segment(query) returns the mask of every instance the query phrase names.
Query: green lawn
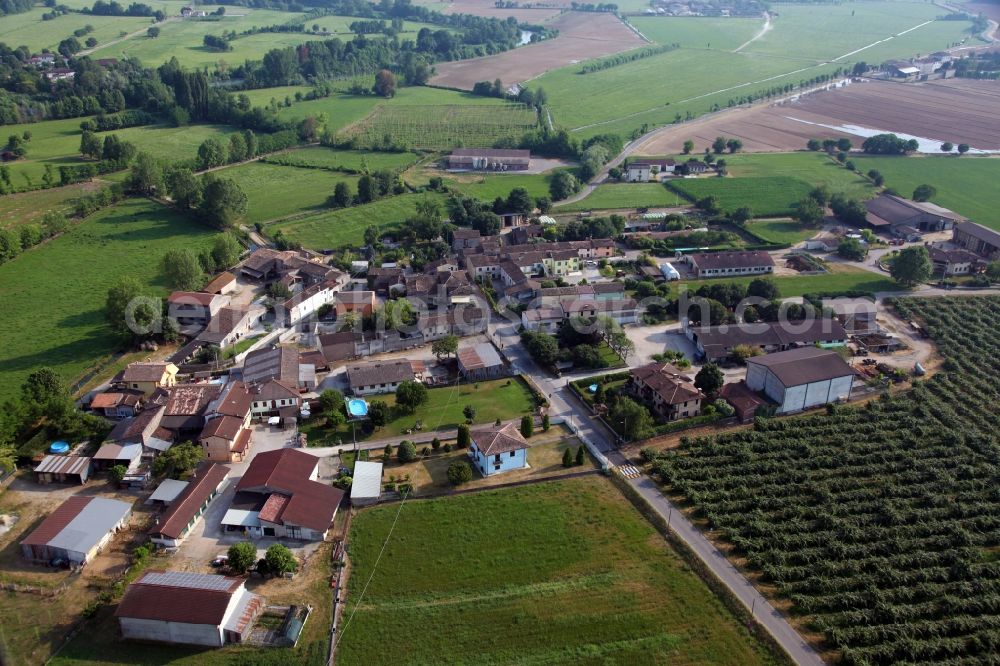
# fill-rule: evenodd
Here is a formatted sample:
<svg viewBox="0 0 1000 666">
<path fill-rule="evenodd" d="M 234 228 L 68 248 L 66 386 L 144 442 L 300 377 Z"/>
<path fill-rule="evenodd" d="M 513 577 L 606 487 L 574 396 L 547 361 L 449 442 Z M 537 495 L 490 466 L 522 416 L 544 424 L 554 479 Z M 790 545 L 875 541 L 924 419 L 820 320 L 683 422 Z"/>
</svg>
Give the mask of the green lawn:
<svg viewBox="0 0 1000 666">
<path fill-rule="evenodd" d="M 100 360 L 116 350 L 117 346 L 104 321 L 102 310 L 108 289 L 123 275 L 133 276 L 159 294 L 167 293 L 158 264 L 166 250 L 187 246 L 194 250 L 209 246 L 214 235 L 212 230 L 147 200 L 130 200 L 93 216 L 55 240 L 30 250 L 0 267 L 0 335 L 4 343 L 0 348 L 0 400 L 10 398 L 26 375 L 41 366 L 51 366 L 67 381 L 75 379 Z"/>
<path fill-rule="evenodd" d="M 663 184 L 653 183 L 618 183 L 598 185 L 593 192 L 579 202 L 557 207 L 557 212 L 582 211 L 608 209 L 624 209 L 642 207 L 670 207 L 680 205 L 686 205 L 686 200 L 666 188 Z"/>
<path fill-rule="evenodd" d="M 443 195 L 429 194 L 408 194 L 390 197 L 368 204 L 324 212 L 294 220 L 270 225 L 268 231 L 282 230 L 287 237 L 313 249 L 322 249 L 362 245 L 364 230 L 371 225 L 375 225 L 384 230 L 397 228 L 405 219 L 413 215 L 416 210 L 416 203 L 425 198 L 433 198 L 444 204 Z"/>
<path fill-rule="evenodd" d="M 556 123 L 573 130 L 576 137 L 583 139 L 606 131 L 626 135 L 645 124 L 652 126 L 674 122 L 675 116 L 702 115 L 715 104 L 725 107 L 730 99 L 780 85 L 800 82 L 861 60 L 877 62 L 941 50 L 969 36 L 967 21 L 933 21 L 942 11 L 931 3 L 874 1 L 862 3 L 783 5 L 775 10 L 772 30 L 738 54 L 730 51 L 751 36 L 761 24 L 759 20 L 641 17 L 633 19 L 640 30 L 659 43 L 682 43 L 681 49 L 591 74 L 580 75 L 578 63 L 550 72 L 532 81 L 529 87 L 544 88 L 549 98 L 548 107 Z M 927 20 L 931 23 L 902 34 Z"/>
<path fill-rule="evenodd" d="M 833 264 L 828 273 L 813 275 L 777 276 L 772 278 L 779 288 L 781 297 L 797 297 L 807 293 L 815 293 L 857 291 L 877 292 L 882 291 L 902 291 L 902 288 L 887 276 L 883 277 L 875 273 L 855 267 Z M 704 284 L 731 283 L 747 286 L 755 277 L 747 277 L 728 280 L 719 280 L 713 279 L 685 281 L 679 284 L 691 286 L 692 290 Z"/>
<path fill-rule="evenodd" d="M 759 236 L 775 243 L 786 243 L 794 245 L 813 237 L 817 233 L 818 229 L 806 227 L 793 219 L 772 219 L 754 221 L 748 224 L 746 228 Z"/>
<path fill-rule="evenodd" d="M 910 197 L 917 186 L 924 183 L 932 184 L 938 191 L 932 201 L 970 218 L 984 225 L 1000 231 L 1000 158 L 991 157 L 910 156 L 906 157 L 861 157 L 853 159 L 862 173 L 875 168 L 885 176 L 885 186 L 895 188 L 903 197 Z"/>
<path fill-rule="evenodd" d="M 722 211 L 731 212 L 743 206 L 749 206 L 755 216 L 778 216 L 791 214 L 795 203 L 808 195 L 812 188 L 810 184 L 797 178 L 786 176 L 771 176 L 767 177 L 731 178 L 712 177 L 692 179 L 676 179 L 669 182 L 668 187 L 687 197 L 693 202 L 705 197 L 716 196 Z"/>
<path fill-rule="evenodd" d="M 852 198 L 867 199 L 875 194 L 875 188 L 868 179 L 848 170 L 824 153 L 810 152 L 796 152 L 792 153 L 740 153 L 723 155 L 729 172 L 733 178 L 751 177 L 788 176 L 804 181 L 814 186 L 824 185 L 833 193 L 842 193 Z"/>
<path fill-rule="evenodd" d="M 318 146 L 289 151 L 276 155 L 273 159 L 281 162 L 334 169 L 341 169 L 362 172 L 371 172 L 381 170 L 402 170 L 419 160 L 419 155 L 411 152 L 402 152 L 398 153 L 342 150 Z"/>
<path fill-rule="evenodd" d="M 336 182 L 347 182 L 354 193 L 357 189 L 357 177 L 325 170 L 282 166 L 258 162 L 253 162 L 213 172 L 215 176 L 231 179 L 240 185 L 248 199 L 248 212 L 246 218 L 249 223 L 266 222 L 308 211 L 324 208 L 327 200 L 333 193 Z"/>
<path fill-rule="evenodd" d="M 353 521 L 348 546 L 356 580 L 367 582 L 351 588 L 338 650 L 338 661 L 347 664 L 402 663 L 466 663 L 473 659 L 477 664 L 727 664 L 752 665 L 778 662 L 736 620 L 610 482 L 597 476 L 361 510 Z M 400 627 L 410 627 L 406 641 L 398 640 Z"/>
</svg>

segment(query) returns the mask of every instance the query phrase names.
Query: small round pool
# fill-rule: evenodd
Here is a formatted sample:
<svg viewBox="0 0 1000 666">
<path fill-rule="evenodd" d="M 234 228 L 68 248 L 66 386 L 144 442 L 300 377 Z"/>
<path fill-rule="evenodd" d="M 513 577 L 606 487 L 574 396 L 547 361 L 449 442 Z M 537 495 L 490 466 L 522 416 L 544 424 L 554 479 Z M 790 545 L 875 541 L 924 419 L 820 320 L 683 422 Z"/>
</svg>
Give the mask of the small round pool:
<svg viewBox="0 0 1000 666">
<path fill-rule="evenodd" d="M 347 404 L 348 412 L 351 417 L 363 417 L 367 416 L 368 410 L 368 405 L 366 401 L 362 399 L 358 399 L 348 399 Z"/>
<path fill-rule="evenodd" d="M 69 452 L 70 447 L 69 443 L 64 441 L 56 441 L 51 444 L 49 448 L 49 452 L 53 454 L 60 454 Z"/>
</svg>

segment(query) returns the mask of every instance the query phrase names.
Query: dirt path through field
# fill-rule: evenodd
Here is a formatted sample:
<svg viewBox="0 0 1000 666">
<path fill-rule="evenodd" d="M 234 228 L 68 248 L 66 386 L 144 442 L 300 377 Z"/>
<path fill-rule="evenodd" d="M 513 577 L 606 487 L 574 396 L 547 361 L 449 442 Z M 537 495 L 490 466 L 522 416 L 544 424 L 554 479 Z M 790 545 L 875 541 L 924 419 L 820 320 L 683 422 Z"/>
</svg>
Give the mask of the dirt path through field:
<svg viewBox="0 0 1000 666">
<path fill-rule="evenodd" d="M 165 19 L 165 20 L 145 27 L 96 46 L 92 48 L 82 50 L 77 53 L 75 57 L 87 56 L 94 52 L 141 35 L 145 35 L 150 27 L 160 27 L 166 24 L 180 20 L 180 16 L 173 16 Z"/>
<path fill-rule="evenodd" d="M 766 33 L 770 31 L 772 27 L 771 17 L 769 13 L 765 12 L 765 22 L 760 31 L 749 40 L 732 51 L 734 53 L 739 52 L 751 44 L 763 37 Z"/>
</svg>

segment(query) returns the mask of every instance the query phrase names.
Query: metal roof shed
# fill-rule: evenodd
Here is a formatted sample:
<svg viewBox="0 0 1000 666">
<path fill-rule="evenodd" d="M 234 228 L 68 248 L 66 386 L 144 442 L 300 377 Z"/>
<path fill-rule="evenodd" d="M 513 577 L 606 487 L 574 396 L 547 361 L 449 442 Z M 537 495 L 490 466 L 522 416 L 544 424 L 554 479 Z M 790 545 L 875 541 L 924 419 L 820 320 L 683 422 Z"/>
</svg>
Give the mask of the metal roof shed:
<svg viewBox="0 0 1000 666">
<path fill-rule="evenodd" d="M 351 502 L 356 506 L 361 506 L 373 504 L 379 500 L 381 491 L 382 463 L 359 461 L 355 463 L 353 479 L 351 489 Z"/>
</svg>

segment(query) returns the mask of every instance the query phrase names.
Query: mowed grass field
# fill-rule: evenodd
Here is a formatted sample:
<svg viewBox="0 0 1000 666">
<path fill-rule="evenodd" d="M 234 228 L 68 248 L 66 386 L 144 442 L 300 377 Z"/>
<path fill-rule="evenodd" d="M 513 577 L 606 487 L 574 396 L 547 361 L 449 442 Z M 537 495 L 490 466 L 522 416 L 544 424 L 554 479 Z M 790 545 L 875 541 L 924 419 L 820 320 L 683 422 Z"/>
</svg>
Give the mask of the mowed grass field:
<svg viewBox="0 0 1000 666">
<path fill-rule="evenodd" d="M 75 30 L 83 28 L 89 24 L 94 30 L 78 40 L 83 44 L 87 38 L 94 37 L 101 44 L 117 38 L 122 32 L 129 33 L 143 28 L 152 24 L 152 18 L 140 17 L 127 17 L 93 16 L 76 13 L 65 14 L 48 21 L 42 19 L 42 15 L 52 10 L 39 5 L 27 12 L 4 15 L 0 19 L 0 41 L 12 48 L 26 46 L 34 53 L 47 49 L 55 51 L 60 41 L 72 36 Z"/>
<path fill-rule="evenodd" d="M 818 229 L 806 227 L 793 219 L 772 219 L 770 220 L 758 220 L 748 223 L 746 228 L 766 240 L 777 243 L 786 243 L 794 245 L 811 238 L 818 233 Z"/>
<path fill-rule="evenodd" d="M 86 118 L 75 118 L 4 126 L 0 127 L 0 136 L 19 135 L 28 130 L 33 136 L 27 144 L 27 156 L 23 159 L 7 163 L 14 187 L 22 190 L 41 185 L 46 163 L 53 166 L 56 183 L 59 179 L 58 166 L 85 164 L 79 153 L 81 129 L 80 124 Z M 98 135 L 116 134 L 120 139 L 132 142 L 140 150 L 171 161 L 196 157 L 198 145 L 209 138 L 226 138 L 233 131 L 231 127 L 220 125 L 194 125 L 183 127 L 172 127 L 161 125 L 128 128 Z"/>
<path fill-rule="evenodd" d="M 686 200 L 660 183 L 617 183 L 600 185 L 589 195 L 580 201 L 562 206 L 557 206 L 556 211 L 563 212 L 609 209 L 624 209 L 640 207 L 669 207 L 687 204 Z"/>
<path fill-rule="evenodd" d="M 653 16 L 651 17 L 630 17 L 628 21 L 647 38 L 658 44 L 679 44 L 682 48 L 727 50 L 735 49 L 749 40 L 764 26 L 763 18 L 725 18 Z"/>
<path fill-rule="evenodd" d="M 357 176 L 323 170 L 276 165 L 259 162 L 253 162 L 213 172 L 217 177 L 230 179 L 237 183 L 247 195 L 248 205 L 246 221 L 250 223 L 266 222 L 308 211 L 324 208 L 338 181 L 348 183 L 353 194 L 357 191 Z"/>
<path fill-rule="evenodd" d="M 160 23 L 161 33 L 157 38 L 149 38 L 143 34 L 104 48 L 98 48 L 92 55 L 96 58 L 136 58 L 148 67 L 157 67 L 175 56 L 183 67 L 215 69 L 221 60 L 233 67 L 247 60 L 260 60 L 268 50 L 298 45 L 310 39 L 301 33 L 261 33 L 239 37 L 231 42 L 232 50 L 224 52 L 211 50 L 205 47 L 203 41 L 205 35 L 221 36 L 222 32 L 233 31 L 239 33 L 252 28 L 285 24 L 303 17 L 302 13 L 286 12 L 230 6 L 222 18 L 186 19 Z M 213 7 L 203 7 L 207 11 L 213 11 Z"/>
<path fill-rule="evenodd" d="M 443 176 L 445 185 L 451 190 L 457 191 L 465 195 L 485 201 L 492 201 L 497 197 L 506 198 L 512 189 L 520 187 L 525 189 L 531 197 L 549 197 L 549 185 L 555 171 L 542 174 L 444 174 L 440 172 L 435 173 Z"/>
<path fill-rule="evenodd" d="M 329 169 L 341 169 L 362 172 L 371 172 L 381 170 L 400 171 L 416 162 L 420 156 L 411 152 L 392 153 L 388 152 L 373 152 L 349 150 L 341 150 L 320 146 L 289 151 L 276 155 L 271 159 L 280 161 L 285 164 L 292 163 L 308 167 L 323 167 Z"/>
<path fill-rule="evenodd" d="M 364 230 L 372 224 L 383 230 L 395 229 L 416 211 L 416 203 L 426 197 L 437 199 L 443 206 L 445 198 L 441 195 L 429 194 L 406 194 L 379 200 L 373 203 L 319 213 L 286 222 L 269 225 L 267 231 L 272 232 L 280 229 L 289 239 L 300 242 L 306 247 L 319 250 L 347 246 L 357 246 L 362 245 Z"/>
<path fill-rule="evenodd" d="M 870 157 L 853 158 L 862 173 L 874 168 L 885 176 L 885 186 L 893 188 L 905 197 L 910 197 L 917 186 L 925 183 L 933 185 L 938 191 L 932 201 L 993 229 L 1000 230 L 1000 157 L 952 157 L 942 156 Z"/>
<path fill-rule="evenodd" d="M 278 116 L 284 120 L 300 120 L 310 116 L 317 117 L 324 116 L 326 128 L 332 132 L 365 118 L 378 106 L 432 106 L 465 105 L 503 106 L 507 102 L 494 98 L 478 97 L 468 93 L 425 87 L 404 87 L 398 89 L 395 96 L 389 99 L 368 95 L 335 94 L 324 98 L 293 103 L 291 107 L 280 109 Z M 268 101 L 272 95 L 268 95 L 263 98 Z"/>
<path fill-rule="evenodd" d="M 692 202 L 711 196 L 716 197 L 720 207 L 724 212 L 729 213 L 743 206 L 749 206 L 754 216 L 779 216 L 791 214 L 795 203 L 808 195 L 812 187 L 809 183 L 789 176 L 768 176 L 760 177 L 731 178 L 713 177 L 690 179 L 676 179 L 668 182 L 667 187 L 686 197 Z"/>
<path fill-rule="evenodd" d="M 581 666 L 604 664 L 769 664 L 777 661 L 741 627 L 707 588 L 607 480 L 596 476 L 361 510 L 353 520 L 348 548 L 354 569 L 351 579 L 371 583 L 354 585 L 349 594 L 338 647 L 338 662 L 350 666 L 379 663 L 571 664 Z M 406 640 L 399 639 L 405 626 Z"/>
<path fill-rule="evenodd" d="M 652 17 L 634 18 L 638 28 L 659 43 L 681 42 L 682 49 L 582 76 L 577 64 L 546 73 L 528 85 L 546 90 L 553 119 L 582 139 L 607 131 L 627 135 L 644 124 L 652 126 L 675 122 L 676 115 L 701 115 L 717 104 L 724 108 L 730 99 L 787 83 L 797 83 L 859 61 L 880 62 L 890 58 L 924 54 L 943 49 L 968 37 L 969 21 L 935 21 L 941 10 L 926 2 L 867 2 L 836 5 L 782 5 L 776 12 L 771 31 L 738 53 L 730 52 L 757 32 L 745 19 L 700 19 Z"/>
<path fill-rule="evenodd" d="M 24 253 L 14 260 L 0 266 L 0 335 L 4 343 L 0 348 L 0 401 L 14 394 L 27 374 L 41 366 L 51 366 L 67 381 L 74 380 L 95 363 L 116 350 L 116 342 L 105 323 L 102 310 L 108 289 L 122 276 L 131 275 L 154 292 L 166 294 L 159 263 L 168 250 L 185 246 L 197 251 L 210 245 L 214 234 L 212 230 L 148 200 L 130 200 L 96 214 L 60 237 Z"/>
</svg>

